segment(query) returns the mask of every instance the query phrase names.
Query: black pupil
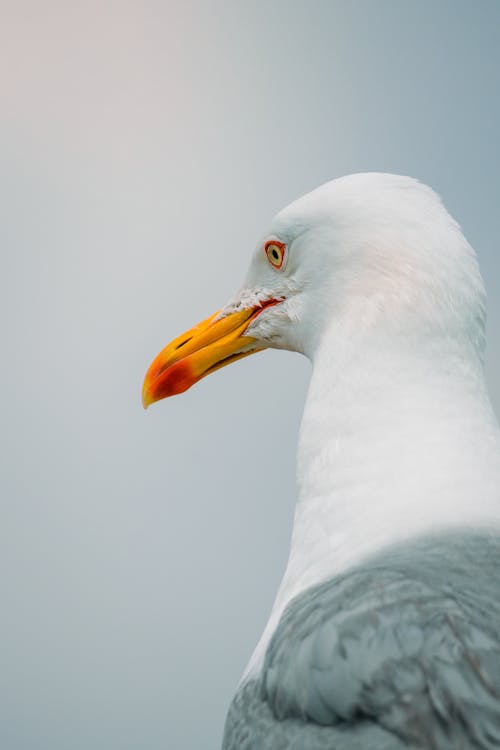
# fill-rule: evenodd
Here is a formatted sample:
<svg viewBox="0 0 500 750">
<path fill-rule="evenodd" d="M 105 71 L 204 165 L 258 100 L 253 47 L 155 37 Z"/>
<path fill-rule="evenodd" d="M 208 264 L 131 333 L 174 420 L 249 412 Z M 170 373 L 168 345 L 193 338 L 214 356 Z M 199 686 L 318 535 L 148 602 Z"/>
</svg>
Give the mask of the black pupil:
<svg viewBox="0 0 500 750">
<path fill-rule="evenodd" d="M 274 248 L 273 247 L 272 253 L 273 257 L 275 260 L 279 260 L 279 256 L 278 251 Z"/>
</svg>

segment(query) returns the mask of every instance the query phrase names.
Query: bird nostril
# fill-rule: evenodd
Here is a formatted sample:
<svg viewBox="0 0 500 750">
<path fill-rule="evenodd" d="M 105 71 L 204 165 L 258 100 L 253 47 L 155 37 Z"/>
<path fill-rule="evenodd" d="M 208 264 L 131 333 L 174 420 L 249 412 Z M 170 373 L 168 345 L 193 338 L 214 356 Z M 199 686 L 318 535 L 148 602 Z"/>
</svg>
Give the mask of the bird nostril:
<svg viewBox="0 0 500 750">
<path fill-rule="evenodd" d="M 188 337 L 176 346 L 176 351 L 178 350 L 186 344 L 192 339 L 192 337 Z"/>
</svg>

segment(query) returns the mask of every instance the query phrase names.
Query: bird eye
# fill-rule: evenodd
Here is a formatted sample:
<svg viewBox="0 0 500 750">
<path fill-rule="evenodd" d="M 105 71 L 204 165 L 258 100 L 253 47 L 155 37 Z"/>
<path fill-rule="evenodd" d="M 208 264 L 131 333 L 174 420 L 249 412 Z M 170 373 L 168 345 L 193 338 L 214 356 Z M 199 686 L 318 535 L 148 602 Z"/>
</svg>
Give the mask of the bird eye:
<svg viewBox="0 0 500 750">
<path fill-rule="evenodd" d="M 285 257 L 285 253 L 286 247 L 284 243 L 279 242 L 275 240 L 272 240 L 265 243 L 265 252 L 268 260 L 274 268 L 281 269 L 283 265 Z"/>
</svg>

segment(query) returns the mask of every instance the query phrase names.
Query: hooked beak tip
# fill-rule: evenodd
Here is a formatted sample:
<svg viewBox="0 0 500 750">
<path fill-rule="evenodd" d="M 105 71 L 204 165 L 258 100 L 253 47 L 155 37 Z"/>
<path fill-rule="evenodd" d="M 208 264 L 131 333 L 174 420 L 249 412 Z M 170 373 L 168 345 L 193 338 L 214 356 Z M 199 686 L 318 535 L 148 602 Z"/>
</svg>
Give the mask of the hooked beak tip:
<svg viewBox="0 0 500 750">
<path fill-rule="evenodd" d="M 151 394 L 145 383 L 142 390 L 142 405 L 145 411 L 146 410 L 147 410 L 150 405 L 154 402 L 154 398 L 151 397 Z"/>
</svg>

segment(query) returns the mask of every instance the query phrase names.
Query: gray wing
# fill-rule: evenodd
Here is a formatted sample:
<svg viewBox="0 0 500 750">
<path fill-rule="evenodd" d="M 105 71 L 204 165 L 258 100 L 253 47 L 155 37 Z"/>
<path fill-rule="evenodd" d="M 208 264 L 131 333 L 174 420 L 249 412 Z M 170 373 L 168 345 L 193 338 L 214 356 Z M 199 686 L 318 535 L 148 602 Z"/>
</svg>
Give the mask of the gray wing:
<svg viewBox="0 0 500 750">
<path fill-rule="evenodd" d="M 261 676 L 243 687 L 236 696 L 228 715 L 223 750 L 286 750 L 395 750 L 407 747 L 444 750 L 489 750 L 500 747 L 500 540 L 487 535 L 465 534 L 421 540 L 373 559 L 370 564 L 308 590 L 293 600 L 283 615 L 267 651 Z"/>
</svg>

